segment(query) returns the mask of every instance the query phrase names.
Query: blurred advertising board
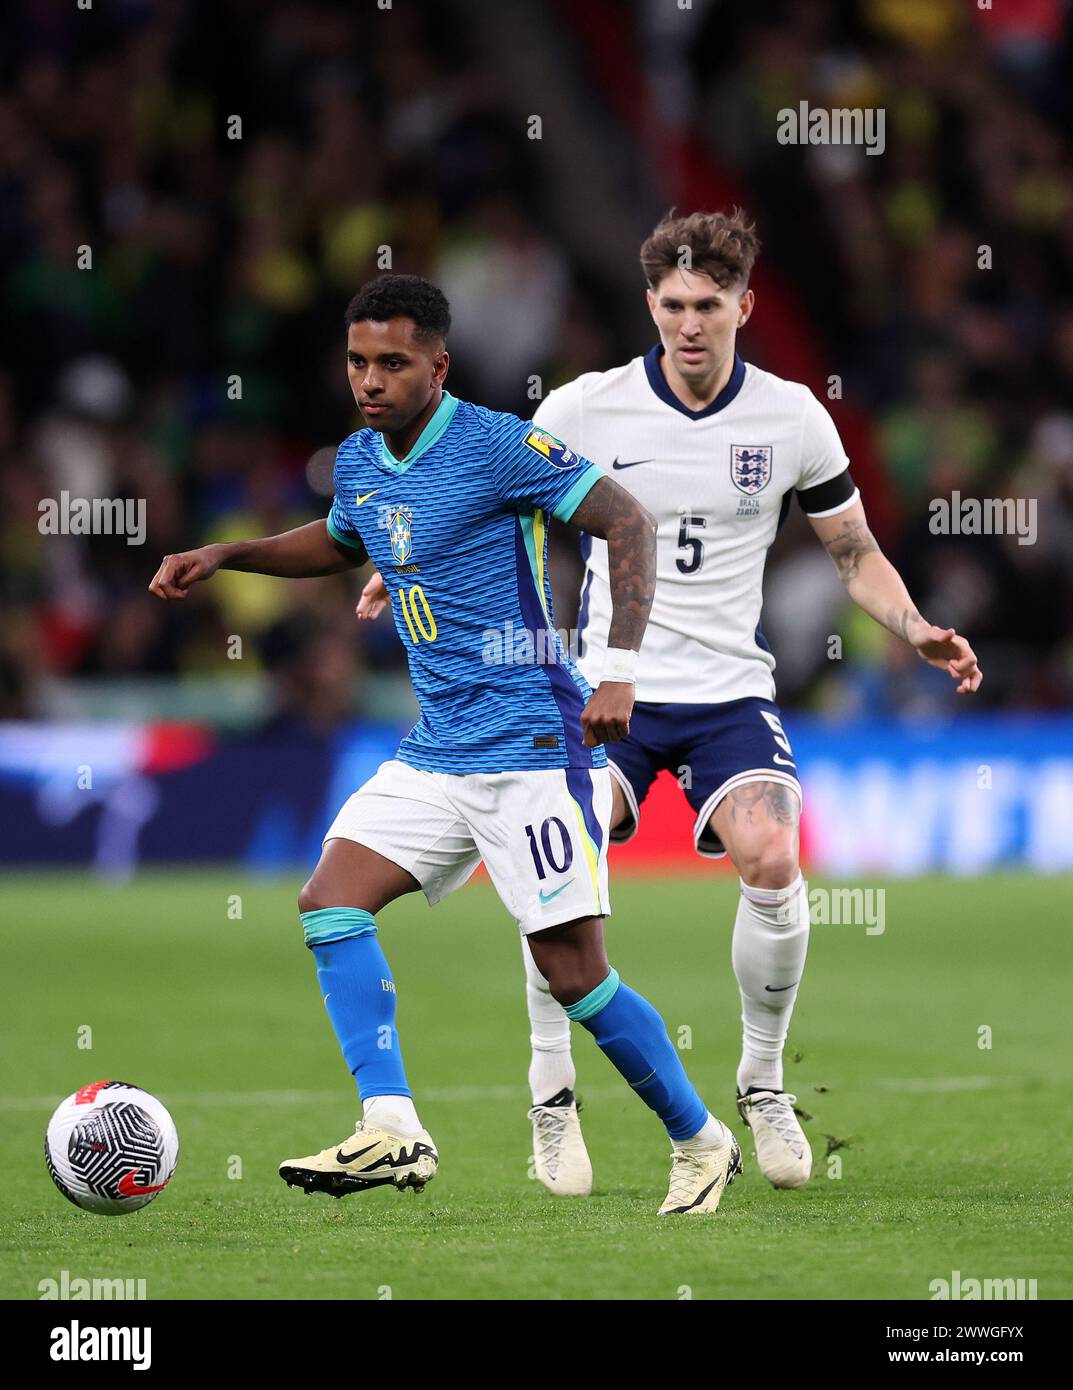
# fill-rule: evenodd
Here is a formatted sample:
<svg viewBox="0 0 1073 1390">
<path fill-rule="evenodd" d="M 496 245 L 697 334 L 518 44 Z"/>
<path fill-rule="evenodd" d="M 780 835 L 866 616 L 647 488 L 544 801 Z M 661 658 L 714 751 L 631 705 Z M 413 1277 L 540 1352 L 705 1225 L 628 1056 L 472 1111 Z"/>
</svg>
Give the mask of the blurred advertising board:
<svg viewBox="0 0 1073 1390">
<path fill-rule="evenodd" d="M 229 737 L 200 724 L 0 723 L 0 863 L 9 868 L 67 864 L 123 879 L 142 865 L 241 863 L 254 871 L 307 870 L 315 863 L 322 834 L 341 804 L 394 751 L 400 732 L 397 726 L 358 721 L 329 735 L 315 735 L 296 727 L 268 725 L 261 733 Z M 1022 868 L 1044 873 L 1073 871 L 1073 718 L 1054 715 L 974 715 L 939 724 L 858 721 L 838 724 L 790 713 L 785 719 L 805 791 L 803 856 L 809 872 L 837 875 L 979 874 L 995 868 Z M 642 807 L 640 832 L 631 843 L 613 852 L 612 865 L 642 872 L 712 870 L 692 853 L 692 813 L 674 776 L 663 772 Z"/>
</svg>

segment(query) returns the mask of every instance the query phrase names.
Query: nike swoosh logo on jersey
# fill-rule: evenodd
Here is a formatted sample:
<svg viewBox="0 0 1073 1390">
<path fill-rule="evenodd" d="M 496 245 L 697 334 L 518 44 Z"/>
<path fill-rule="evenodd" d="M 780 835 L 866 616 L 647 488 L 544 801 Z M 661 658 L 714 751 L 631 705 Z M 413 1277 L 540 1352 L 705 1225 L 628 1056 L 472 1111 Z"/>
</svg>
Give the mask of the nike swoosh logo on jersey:
<svg viewBox="0 0 1073 1390">
<path fill-rule="evenodd" d="M 773 756 L 773 761 L 781 765 L 795 767 L 796 765 L 793 759 L 784 757 L 778 753 Z"/>
<path fill-rule="evenodd" d="M 377 1144 L 375 1143 L 345 1156 L 341 1148 L 337 1151 L 336 1160 L 341 1164 L 349 1164 L 353 1162 L 358 1158 L 376 1148 Z"/>
<path fill-rule="evenodd" d="M 654 461 L 650 458 L 639 460 L 624 462 L 620 462 L 616 456 L 612 463 L 612 468 L 617 470 L 629 468 Z"/>
<path fill-rule="evenodd" d="M 355 505 L 360 506 L 367 500 L 381 490 L 379 489 L 375 489 L 363 495 L 359 494 L 355 494 Z"/>
<path fill-rule="evenodd" d="M 800 983 L 801 980 L 794 982 L 790 985 L 782 987 L 777 987 L 765 986 L 765 990 L 769 992 L 783 992 L 791 988 Z"/>
<path fill-rule="evenodd" d="M 550 893 L 540 892 L 540 901 L 543 906 L 548 903 L 571 885 L 574 880 L 572 879 L 565 884 Z"/>
</svg>

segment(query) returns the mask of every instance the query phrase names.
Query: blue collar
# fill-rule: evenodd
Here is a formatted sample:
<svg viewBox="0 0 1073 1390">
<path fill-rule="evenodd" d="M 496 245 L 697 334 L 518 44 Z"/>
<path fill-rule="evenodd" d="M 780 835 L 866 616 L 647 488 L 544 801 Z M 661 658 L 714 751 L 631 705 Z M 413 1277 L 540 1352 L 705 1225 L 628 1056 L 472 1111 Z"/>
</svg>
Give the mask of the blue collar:
<svg viewBox="0 0 1073 1390">
<path fill-rule="evenodd" d="M 452 420 L 459 403 L 458 399 L 444 389 L 440 404 L 427 422 L 420 435 L 406 456 L 400 460 L 395 458 L 387 444 L 386 435 L 380 434 L 380 462 L 384 467 L 397 474 L 404 472 L 437 442 Z"/>
<path fill-rule="evenodd" d="M 686 406 L 674 393 L 665 378 L 659 362 L 664 352 L 662 344 L 656 344 L 644 357 L 644 366 L 650 386 L 656 395 L 665 403 L 691 419 L 699 420 L 719 412 L 733 401 L 741 389 L 745 376 L 745 362 L 735 353 L 734 365 L 727 383 L 714 400 L 700 410 L 695 411 Z"/>
</svg>

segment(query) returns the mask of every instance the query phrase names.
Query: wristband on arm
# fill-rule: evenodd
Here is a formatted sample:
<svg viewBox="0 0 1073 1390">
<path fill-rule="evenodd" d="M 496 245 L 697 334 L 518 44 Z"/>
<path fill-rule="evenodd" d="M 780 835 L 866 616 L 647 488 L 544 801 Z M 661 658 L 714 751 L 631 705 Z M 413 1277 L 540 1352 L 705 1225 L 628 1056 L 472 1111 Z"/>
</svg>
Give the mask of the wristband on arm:
<svg viewBox="0 0 1073 1390">
<path fill-rule="evenodd" d="M 620 682 L 635 684 L 636 680 L 635 674 L 638 652 L 629 649 L 607 648 L 601 681 Z"/>
</svg>

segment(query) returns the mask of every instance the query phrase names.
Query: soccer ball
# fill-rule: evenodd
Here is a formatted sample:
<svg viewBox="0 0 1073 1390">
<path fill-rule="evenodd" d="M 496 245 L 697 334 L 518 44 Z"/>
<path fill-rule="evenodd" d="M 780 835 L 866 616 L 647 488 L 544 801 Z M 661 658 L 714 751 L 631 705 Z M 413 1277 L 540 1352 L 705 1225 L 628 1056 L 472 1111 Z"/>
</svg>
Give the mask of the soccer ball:
<svg viewBox="0 0 1073 1390">
<path fill-rule="evenodd" d="M 178 1155 L 178 1134 L 170 1113 L 154 1096 L 126 1082 L 106 1080 L 89 1084 L 63 1100 L 46 1127 L 45 1156 L 49 1173 L 60 1192 L 79 1208 L 99 1214 L 120 1215 L 145 1206 L 168 1184 L 176 1167 Z"/>
</svg>

